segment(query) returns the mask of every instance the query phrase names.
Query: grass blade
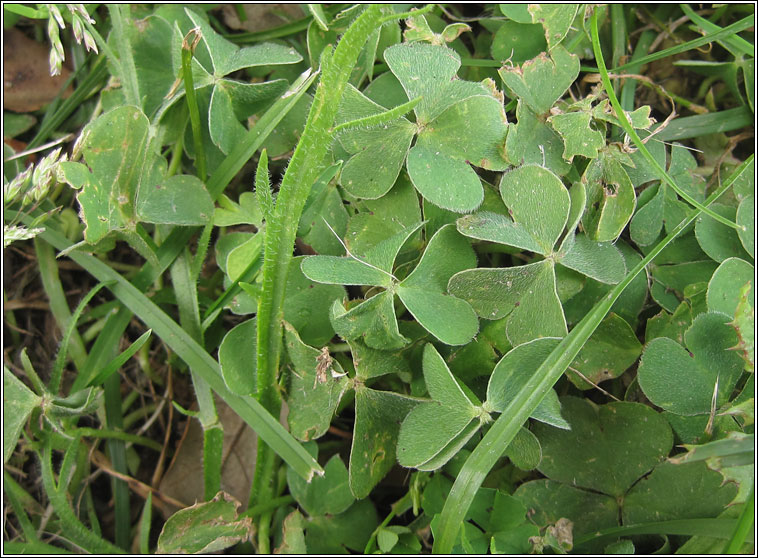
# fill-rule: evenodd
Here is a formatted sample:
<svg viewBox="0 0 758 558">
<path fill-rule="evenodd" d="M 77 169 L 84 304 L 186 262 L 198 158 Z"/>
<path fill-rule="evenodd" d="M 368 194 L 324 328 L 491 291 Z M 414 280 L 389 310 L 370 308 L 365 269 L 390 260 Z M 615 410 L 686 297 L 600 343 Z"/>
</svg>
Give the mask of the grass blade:
<svg viewBox="0 0 758 558">
<path fill-rule="evenodd" d="M 718 41 L 720 43 L 734 54 L 738 53 L 750 57 L 754 57 L 754 46 L 740 36 L 736 32 L 732 35 Z M 706 33 L 715 33 L 723 30 L 721 27 L 702 17 L 695 13 L 693 9 L 688 4 L 679 4 L 682 11 L 702 30 Z"/>
<path fill-rule="evenodd" d="M 694 49 L 714 41 L 729 37 L 737 33 L 748 29 L 754 26 L 754 16 L 750 15 L 724 28 L 720 31 L 714 33 L 710 33 L 699 38 L 652 54 L 612 69 L 611 73 L 617 73 L 630 67 L 644 64 Z"/>
<path fill-rule="evenodd" d="M 229 391 L 224 382 L 217 362 L 175 322 L 133 285 L 103 262 L 91 255 L 74 251 L 67 256 L 100 281 L 110 283 L 109 288 L 124 305 L 159 336 L 170 348 L 204 379 L 219 396 L 278 454 L 301 476 L 309 480 L 315 474 L 323 474 L 323 470 L 304 448 L 285 430 L 283 426 L 252 398 L 238 396 Z M 67 238 L 50 227 L 39 236 L 59 251 L 68 248 L 70 244 Z M 21 220 L 30 220 L 29 216 Z"/>
<path fill-rule="evenodd" d="M 740 107 L 712 113 L 676 118 L 669 122 L 665 129 L 655 135 L 654 140 L 667 141 L 673 141 L 704 136 L 716 133 L 722 133 L 753 125 L 754 121 L 753 115 L 748 106 Z"/>
<path fill-rule="evenodd" d="M 60 388 L 62 373 L 68 351 L 68 345 L 77 323 L 84 309 L 97 292 L 106 285 L 100 283 L 93 288 L 80 302 L 72 315 L 61 342 L 52 371 L 48 388 L 52 394 L 57 394 Z"/>
<path fill-rule="evenodd" d="M 683 199 L 693 206 L 721 223 L 734 229 L 739 229 L 738 225 L 703 206 L 678 186 L 648 150 L 636 132 L 626 116 L 614 92 L 604 61 L 599 41 L 597 18 L 597 12 L 593 12 L 591 20 L 591 31 L 593 48 L 604 88 L 615 111 L 620 124 L 650 165 L 655 169 L 661 178 L 665 182 Z"/>
<path fill-rule="evenodd" d="M 689 216 L 681 223 L 629 272 L 623 281 L 618 284 L 603 298 L 591 310 L 557 346 L 508 405 L 468 458 L 460 471 L 445 503 L 438 528 L 440 535 L 434 542 L 433 552 L 446 554 L 451 551 L 466 513 L 484 479 L 523 424 L 573 360 L 608 312 L 615 301 L 636 276 L 702 212 L 695 208 Z M 711 204 L 726 191 L 737 178 L 744 173 L 754 158 L 752 154 L 706 201 L 706 205 Z"/>
<path fill-rule="evenodd" d="M 743 505 L 743 509 L 735 525 L 724 551 L 725 554 L 738 554 L 743 545 L 748 538 L 749 533 L 753 530 L 755 510 L 754 509 L 755 497 L 755 482 L 754 480 L 748 497 L 746 501 Z M 709 531 L 704 531 L 710 533 Z"/>
<path fill-rule="evenodd" d="M 577 538 L 574 542 L 575 549 L 589 542 L 597 542 L 604 539 L 613 539 L 618 537 L 645 534 L 676 535 L 693 536 L 706 534 L 710 537 L 727 539 L 738 522 L 732 519 L 714 518 L 700 519 L 694 519 L 662 521 L 642 524 L 622 526 L 599 530 L 594 533 Z"/>
<path fill-rule="evenodd" d="M 87 383 L 87 387 L 98 385 L 102 383 L 126 363 L 149 339 L 153 330 L 148 330 L 136 340 L 125 350 L 107 364 L 94 379 Z M 106 286 L 102 284 L 98 286 Z"/>
</svg>

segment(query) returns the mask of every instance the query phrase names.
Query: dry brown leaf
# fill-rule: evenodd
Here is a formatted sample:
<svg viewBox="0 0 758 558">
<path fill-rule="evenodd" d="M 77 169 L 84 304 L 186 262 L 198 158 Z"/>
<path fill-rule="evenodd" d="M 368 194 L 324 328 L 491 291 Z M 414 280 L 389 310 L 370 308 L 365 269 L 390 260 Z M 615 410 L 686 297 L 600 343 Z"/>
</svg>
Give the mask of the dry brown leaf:
<svg viewBox="0 0 758 558">
<path fill-rule="evenodd" d="M 36 111 L 54 99 L 70 76 L 70 72 L 64 65 L 59 76 L 50 76 L 49 52 L 46 46 L 33 40 L 16 28 L 3 30 L 3 72 L 4 76 L 3 93 L 3 108 L 16 112 L 25 112 Z M 73 89 L 69 86 L 63 94 L 64 99 L 70 95 Z"/>
<path fill-rule="evenodd" d="M 217 411 L 224 430 L 223 459 L 221 489 L 243 503 L 248 501 L 255 463 L 257 444 L 257 436 L 236 413 L 220 399 L 215 398 Z M 177 452 L 159 486 L 161 492 L 175 499 L 190 504 L 204 500 L 203 461 L 203 430 L 198 420 L 189 418 L 189 426 L 179 445 Z"/>
</svg>

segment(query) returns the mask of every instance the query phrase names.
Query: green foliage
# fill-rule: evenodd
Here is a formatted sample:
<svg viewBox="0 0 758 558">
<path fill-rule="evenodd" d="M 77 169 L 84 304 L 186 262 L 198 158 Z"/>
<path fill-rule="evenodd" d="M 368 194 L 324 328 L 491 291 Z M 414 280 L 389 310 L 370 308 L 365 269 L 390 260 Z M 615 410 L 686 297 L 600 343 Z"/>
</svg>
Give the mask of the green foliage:
<svg viewBox="0 0 758 558">
<path fill-rule="evenodd" d="M 223 549 L 251 537 L 253 528 L 251 518 L 238 518 L 239 503 L 226 493 L 220 492 L 210 501 L 196 504 L 177 512 L 167 520 L 159 536 L 157 549 L 157 553 L 200 553 L 211 552 Z"/>
<path fill-rule="evenodd" d="M 141 552 L 346 553 L 513 553 L 754 552 L 748 534 L 754 493 L 754 157 L 746 142 L 754 106 L 753 6 L 724 4 L 701 10 L 686 5 L 626 6 L 510 4 L 474 7 L 432 4 L 405 12 L 401 5 L 303 6 L 292 13 L 276 7 L 274 27 L 246 33 L 237 28 L 265 22 L 257 6 L 28 6 L 8 4 L 6 26 L 17 25 L 19 16 L 49 21 L 53 68 L 63 61 L 59 30 L 71 25 L 74 88 L 33 114 L 3 115 L 7 134 L 29 146 L 4 148 L 4 229 L 10 271 L 4 293 L 8 338 L 4 376 L 4 456 L 8 551 L 113 553 L 138 543 Z M 193 458 L 178 450 L 174 468 L 194 459 L 203 473 L 184 477 L 208 500 L 191 505 L 145 476 L 146 451 L 174 452 L 170 408 L 198 418 L 204 431 Z M 231 460 L 242 466 L 250 494 L 246 509 L 219 488 L 246 484 L 228 478 Z M 40 324 L 42 304 L 30 290 L 33 256 L 54 321 Z M 53 326 L 62 334 L 57 356 L 44 361 L 51 348 L 23 332 L 50 332 Z M 113 490 L 103 497 L 87 480 L 105 470 Z M 255 453 L 242 453 L 249 426 L 258 436 Z M 142 512 L 130 509 L 131 491 L 148 498 Z"/>
</svg>

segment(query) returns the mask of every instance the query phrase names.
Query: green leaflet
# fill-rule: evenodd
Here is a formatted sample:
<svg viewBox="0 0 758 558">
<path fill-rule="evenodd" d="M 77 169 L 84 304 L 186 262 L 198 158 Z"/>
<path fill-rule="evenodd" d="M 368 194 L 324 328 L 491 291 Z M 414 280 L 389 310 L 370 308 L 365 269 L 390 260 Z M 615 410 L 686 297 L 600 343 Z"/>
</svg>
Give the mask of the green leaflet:
<svg viewBox="0 0 758 558">
<path fill-rule="evenodd" d="M 8 462 L 21 436 L 21 432 L 31 412 L 40 404 L 42 399 L 23 384 L 8 368 L 4 366 L 3 373 L 3 455 L 4 463 Z"/>
<path fill-rule="evenodd" d="M 164 179 L 165 160 L 155 154 L 150 146 L 149 121 L 139 108 L 128 106 L 121 106 L 103 115 L 85 127 L 80 140 L 82 153 L 87 165 L 67 161 L 61 164 L 64 179 L 74 188 L 80 189 L 77 198 L 81 207 L 81 216 L 86 225 L 85 240 L 94 245 L 113 230 L 133 230 L 137 221 L 163 224 L 186 225 L 204 225 L 212 219 L 214 210 L 212 201 L 205 187 L 195 176 L 179 175 Z"/>
<path fill-rule="evenodd" d="M 338 303 L 332 307 L 333 324 L 337 333 L 351 340 L 362 334 L 368 347 L 394 349 L 405 344 L 405 340 L 398 332 L 393 303 L 395 293 L 422 326 L 441 341 L 450 345 L 462 345 L 471 340 L 478 330 L 478 321 L 474 312 L 466 302 L 446 294 L 447 281 L 456 272 L 476 265 L 475 256 L 468 242 L 451 226 L 442 227 L 431 239 L 421 259 L 412 273 L 402 281 L 398 281 L 391 273 L 394 261 L 402 245 L 420 227 L 421 222 L 383 241 L 367 252 L 363 258 L 355 257 L 312 256 L 305 258 L 302 265 L 303 273 L 314 281 L 336 284 L 372 285 L 388 289 L 345 312 Z"/>
<path fill-rule="evenodd" d="M 308 482 L 298 475 L 289 467 L 287 471 L 287 483 L 290 491 L 302 508 L 312 517 L 324 515 L 336 515 L 345 511 L 354 503 L 355 499 L 348 486 L 348 471 L 339 455 L 335 453 L 324 467 L 325 474 Z"/>
<path fill-rule="evenodd" d="M 533 431 L 539 439 L 543 450 L 543 457 L 539 470 L 549 478 L 573 486 L 586 488 L 612 496 L 622 496 L 635 481 L 665 459 L 673 444 L 673 436 L 666 420 L 654 410 L 642 404 L 626 402 L 614 402 L 597 407 L 588 401 L 573 397 L 564 397 L 561 401 L 563 415 L 571 426 L 570 430 L 560 429 L 540 423 L 533 424 Z M 582 453 L 574 450 L 578 447 L 582 447 Z"/>
<path fill-rule="evenodd" d="M 478 429 L 481 424 L 472 421 L 481 415 L 481 409 L 471 401 L 458 384 L 440 355 L 430 343 L 424 348 L 423 363 L 424 378 L 432 401 L 422 403 L 413 408 L 406 417 L 401 426 L 397 444 L 397 454 L 399 463 L 404 466 L 425 470 L 433 470 L 440 467 L 455 454 Z"/>
<path fill-rule="evenodd" d="M 174 175 L 157 184 L 144 184 L 139 190 L 136 202 L 136 212 L 139 220 L 147 223 L 166 224 L 188 226 L 200 226 L 209 222 L 214 216 L 213 202 L 203 183 L 197 177 L 186 175 Z"/>
<path fill-rule="evenodd" d="M 525 165 L 504 174 L 500 186 L 501 196 L 509 211 L 509 217 L 489 212 L 484 212 L 458 218 L 457 229 L 464 235 L 529 250 L 547 256 L 544 260 L 520 266 L 505 268 L 471 269 L 457 273 L 450 279 L 449 292 L 469 302 L 481 317 L 492 320 L 510 316 L 506 326 L 506 333 L 513 346 L 540 337 L 562 337 L 567 333 L 566 324 L 556 287 L 555 261 L 604 283 L 616 283 L 623 277 L 626 268 L 622 256 L 614 246 L 591 241 L 583 235 L 573 235 L 584 201 L 582 186 L 574 187 L 570 195 L 558 177 L 547 169 L 536 165 Z M 558 253 L 554 253 L 554 247 L 563 234 L 568 223 L 570 227 Z"/>
<path fill-rule="evenodd" d="M 508 402 L 521 388 L 530 375 L 556 346 L 560 340 L 556 338 L 541 338 L 518 346 L 507 353 L 497 364 L 489 380 L 487 391 L 487 404 L 496 412 L 502 412 Z M 561 417 L 560 406 L 557 395 L 554 390 L 550 390 L 548 394 L 531 414 L 531 418 L 547 423 L 559 428 L 569 429 L 570 425 Z"/>
<path fill-rule="evenodd" d="M 612 155 L 602 153 L 599 157 L 591 161 L 582 177 L 587 191 L 587 203 L 585 212 L 582 218 L 582 224 L 589 237 L 600 242 L 613 241 L 619 236 L 633 215 L 636 204 L 634 188 L 622 165 Z"/>
<path fill-rule="evenodd" d="M 733 317 L 741 296 L 740 290 L 749 282 L 751 283 L 747 298 L 748 302 L 754 300 L 754 267 L 744 260 L 737 258 L 728 258 L 722 262 L 713 274 L 708 284 L 706 299 L 709 311 L 720 312 Z"/>
<path fill-rule="evenodd" d="M 519 66 L 506 66 L 498 71 L 506 86 L 538 115 L 546 114 L 553 105 L 566 91 L 576 79 L 579 73 L 579 58 L 567 51 L 562 47 L 556 47 L 551 50 L 549 54 L 543 53 Z"/>
<path fill-rule="evenodd" d="M 382 197 L 391 189 L 399 174 L 415 133 L 415 127 L 405 118 L 400 118 L 380 126 L 349 129 L 337 134 L 337 139 L 345 150 L 353 156 L 344 164 L 339 183 L 351 194 L 360 198 L 376 199 Z M 383 112 L 385 108 L 372 101 L 354 87 L 348 86 L 345 91 L 337 118 L 339 124 Z"/>
<path fill-rule="evenodd" d="M 418 404 L 418 400 L 396 393 L 374 390 L 359 384 L 355 386 L 355 412 L 356 416 L 350 455 L 350 488 L 356 498 L 366 498 L 372 490 L 396 464 L 396 445 L 401 423 L 411 409 Z"/>
<path fill-rule="evenodd" d="M 737 344 L 736 332 L 727 324 L 729 317 L 723 313 L 709 312 L 700 315 L 694 319 L 692 325 L 684 334 L 686 349 L 668 337 L 655 339 L 647 344 L 639 366 L 638 381 L 646 396 L 655 404 L 676 414 L 689 415 L 707 414 L 711 411 L 712 401 L 716 390 L 716 405 L 720 406 L 727 402 L 733 389 L 743 370 L 744 363 L 739 354 L 729 350 Z"/>
<path fill-rule="evenodd" d="M 253 533 L 252 518 L 239 518 L 238 513 L 241 504 L 225 492 L 219 492 L 211 501 L 199 503 L 174 513 L 165 523 L 158 539 L 157 553 L 210 553 L 221 550 L 251 538 Z"/>
<path fill-rule="evenodd" d="M 588 380 L 594 384 L 617 377 L 636 362 L 642 351 L 642 347 L 634 331 L 626 321 L 615 313 L 610 313 L 601 323 L 598 328 L 583 346 L 571 367 L 566 373 L 569 379 L 579 388 L 585 390 L 594 387 L 586 381 Z M 579 376 L 576 372 L 580 373 L 586 380 Z"/>
<path fill-rule="evenodd" d="M 740 240 L 745 250 L 749 253 L 751 257 L 755 258 L 755 211 L 754 196 L 750 195 L 741 201 L 736 214 L 736 222 L 741 228 L 737 231 Z"/>
<path fill-rule="evenodd" d="M 589 158 L 596 158 L 600 149 L 605 146 L 605 139 L 602 133 L 592 128 L 590 124 L 591 116 L 588 112 L 570 112 L 549 117 L 547 121 L 563 139 L 564 145 L 563 158 L 569 162 L 573 161 L 574 156 L 579 155 Z"/>
<path fill-rule="evenodd" d="M 299 440 L 306 441 L 319 438 L 326 432 L 342 396 L 349 387 L 349 382 L 338 362 L 332 359 L 329 354 L 304 344 L 293 327 L 285 321 L 285 343 L 292 365 L 289 384 L 289 406 L 288 423 L 292 434 Z"/>
<path fill-rule="evenodd" d="M 734 483 L 725 483 L 721 474 L 706 468 L 705 463 L 690 463 L 678 465 L 665 462 L 655 468 L 649 476 L 643 479 L 626 494 L 622 511 L 623 524 L 635 524 L 676 519 L 715 517 L 719 515 L 735 496 L 737 489 Z"/>
<path fill-rule="evenodd" d="M 255 363 L 255 357 L 254 346 L 249 342 L 256 337 L 256 319 L 253 318 L 239 324 L 227 332 L 219 347 L 218 358 L 222 375 L 227 386 L 232 392 L 238 395 L 254 395 L 256 391 L 257 377 Z"/>
<path fill-rule="evenodd" d="M 578 4 L 530 4 L 527 9 L 530 14 L 533 23 L 541 23 L 544 28 L 544 32 L 550 52 L 555 52 L 555 48 L 565 37 L 569 31 L 577 13 L 582 6 Z"/>
<path fill-rule="evenodd" d="M 561 136 L 537 114 L 523 99 L 519 98 L 516 109 L 517 123 L 510 125 L 505 144 L 505 159 L 513 165 L 530 164 L 543 165 L 558 175 L 564 175 L 569 172 L 571 166 L 563 157 L 565 147 Z"/>
</svg>

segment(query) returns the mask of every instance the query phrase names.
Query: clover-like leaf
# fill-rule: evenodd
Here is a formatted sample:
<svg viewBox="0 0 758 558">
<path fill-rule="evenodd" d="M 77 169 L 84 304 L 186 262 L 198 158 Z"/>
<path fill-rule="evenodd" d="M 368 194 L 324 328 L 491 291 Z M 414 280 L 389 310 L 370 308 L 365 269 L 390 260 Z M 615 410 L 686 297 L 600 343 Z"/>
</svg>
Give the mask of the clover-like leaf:
<svg viewBox="0 0 758 558">
<path fill-rule="evenodd" d="M 460 56 L 454 51 L 444 46 L 419 43 L 408 43 L 391 46 L 384 53 L 384 57 L 390 69 L 400 82 L 409 99 L 422 98 L 415 110 L 417 117 L 426 124 L 450 105 L 471 95 L 471 91 L 481 91 L 481 85 L 465 82 L 468 85 L 458 86 L 451 85 L 461 64 Z"/>
<path fill-rule="evenodd" d="M 488 383 L 487 394 L 487 404 L 494 412 L 502 412 L 550 353 L 561 340 L 557 338 L 541 338 L 522 344 L 512 349 L 497 363 Z M 567 429 L 571 427 L 561 415 L 557 394 L 551 389 L 532 414 L 532 418 L 560 428 Z"/>
<path fill-rule="evenodd" d="M 563 265 L 599 282 L 607 284 L 615 284 L 622 280 L 626 272 L 626 266 L 624 260 L 619 251 L 612 243 L 593 241 L 584 234 L 576 234 L 569 250 L 558 262 Z"/>
<path fill-rule="evenodd" d="M 754 196 L 750 195 L 741 201 L 736 214 L 736 222 L 740 227 L 737 232 L 744 248 L 751 257 L 755 258 L 755 213 Z"/>
<path fill-rule="evenodd" d="M 195 53 L 193 64 L 193 74 L 198 74 L 194 80 L 196 89 L 212 86 L 207 125 L 213 143 L 225 153 L 229 153 L 245 134 L 245 127 L 239 122 L 252 114 L 266 101 L 282 93 L 287 87 L 286 79 L 257 83 L 244 83 L 224 78 L 224 76 L 245 68 L 296 63 L 303 59 L 294 48 L 272 43 L 262 43 L 254 46 L 241 48 L 225 39 L 214 30 L 206 20 L 192 10 L 186 9 L 186 14 L 193 26 L 200 29 L 202 40 Z M 183 33 L 179 29 L 179 22 L 176 22 L 175 36 L 182 37 Z M 181 66 L 175 62 L 175 68 Z"/>
<path fill-rule="evenodd" d="M 586 390 L 592 388 L 594 384 L 617 377 L 634 364 L 641 353 L 642 347 L 634 331 L 626 321 L 614 313 L 610 313 L 600 324 L 593 334 L 583 346 L 570 368 L 566 373 L 569 379 L 580 389 Z"/>
<path fill-rule="evenodd" d="M 684 335 L 685 348 L 669 338 L 657 338 L 647 344 L 640 363 L 638 373 L 638 382 L 646 396 L 656 405 L 674 413 L 682 415 L 709 414 L 715 393 L 717 407 L 726 403 L 745 365 L 739 354 L 731 350 L 737 343 L 736 333 L 728 324 L 729 316 L 715 311 L 698 315 Z"/>
<path fill-rule="evenodd" d="M 324 466 L 324 475 L 315 477 L 308 482 L 291 468 L 287 468 L 287 483 L 291 493 L 301 507 L 312 517 L 324 515 L 334 515 L 344 512 L 354 503 L 355 498 L 349 490 L 348 481 L 348 472 L 339 454 L 334 454 Z M 313 457 L 317 457 L 318 447 L 312 444 L 307 444 L 306 448 L 313 453 Z"/>
<path fill-rule="evenodd" d="M 159 536 L 157 544 L 157 552 L 165 554 L 192 554 L 213 553 L 247 540 L 252 537 L 254 529 L 251 517 L 239 518 L 238 511 L 242 504 L 226 493 L 220 491 L 211 501 L 198 503 L 192 506 L 179 510 L 166 521 Z"/>
<path fill-rule="evenodd" d="M 541 249 L 539 253 L 549 255 L 567 223 L 570 204 L 569 194 L 559 178 L 547 169 L 536 165 L 524 165 L 505 174 L 500 183 L 500 191 L 504 202 L 509 209 L 514 221 L 522 224 Z"/>
<path fill-rule="evenodd" d="M 743 259 L 737 258 L 728 258 L 722 262 L 713 274 L 708 284 L 708 288 L 706 297 L 708 310 L 723 313 L 729 316 L 734 316 L 738 304 L 741 298 L 740 292 L 744 285 L 751 282 L 747 301 L 754 301 L 754 267 Z"/>
<path fill-rule="evenodd" d="M 30 414 L 41 402 L 41 398 L 33 392 L 14 375 L 5 365 L 3 371 L 3 459 L 6 464 L 19 440 L 23 428 Z"/>
<path fill-rule="evenodd" d="M 346 310 L 339 301 L 334 301 L 331 310 L 331 321 L 336 333 L 346 339 L 355 339 L 362 338 L 366 345 L 373 348 L 391 350 L 399 349 L 408 344 L 409 339 L 400 334 L 394 307 L 394 295 L 389 291 L 384 291 Z"/>
<path fill-rule="evenodd" d="M 628 402 L 614 402 L 598 407 L 586 400 L 574 397 L 563 397 L 561 401 L 563 416 L 571 426 L 571 430 L 563 430 L 540 423 L 533 424 L 533 431 L 540 441 L 544 455 L 539 470 L 549 478 L 572 486 L 586 488 L 612 496 L 622 496 L 637 480 L 665 458 L 673 444 L 673 436 L 670 427 L 664 417 L 649 407 L 641 404 Z"/>
<path fill-rule="evenodd" d="M 121 229 L 135 220 L 134 211 L 135 196 L 142 180 L 155 177 L 150 168 L 155 162 L 155 158 L 148 155 L 149 122 L 140 109 L 132 106 L 121 106 L 102 115 L 84 128 L 80 142 L 83 157 L 87 164 L 68 162 L 61 163 L 64 179 L 72 186 L 80 190 L 77 199 L 81 207 L 80 215 L 86 226 L 84 237 L 88 243 L 95 244 L 113 230 Z"/>
<path fill-rule="evenodd" d="M 423 362 L 424 378 L 432 401 L 421 403 L 412 409 L 401 425 L 397 446 L 398 461 L 401 465 L 422 470 L 433 470 L 439 468 L 456 453 L 471 437 L 478 429 L 480 425 L 476 418 L 482 416 L 481 407 L 475 405 L 461 388 L 440 355 L 430 343 L 424 347 Z"/>
<path fill-rule="evenodd" d="M 448 279 L 458 271 L 475 265 L 475 256 L 470 246 L 451 226 L 443 227 L 431 239 L 417 267 L 405 280 L 398 282 L 391 273 L 392 265 L 402 244 L 420 227 L 420 223 L 385 240 L 366 252 L 364 259 L 354 257 L 314 256 L 306 258 L 302 265 L 304 274 L 315 281 L 336 284 L 373 285 L 389 289 L 344 312 L 337 306 L 333 307 L 333 322 L 336 332 L 349 339 L 364 334 L 366 345 L 380 349 L 380 340 L 390 341 L 386 348 L 392 349 L 402 345 L 404 338 L 398 333 L 394 313 L 393 301 L 395 292 L 420 324 L 442 342 L 453 345 L 462 345 L 471 340 L 478 330 L 478 321 L 474 312 L 466 302 L 445 293 Z"/>
<path fill-rule="evenodd" d="M 397 179 L 415 133 L 415 127 L 406 119 L 401 117 L 396 120 L 375 127 L 348 129 L 339 133 L 338 139 L 343 148 L 353 156 L 344 165 L 339 183 L 352 195 L 361 198 L 378 199 L 389 191 Z M 336 121 L 339 124 L 380 113 L 386 109 L 368 98 L 349 84 L 345 89 Z"/>
<path fill-rule="evenodd" d="M 376 200 L 367 199 L 355 204 L 360 208 L 360 212 L 352 216 L 348 222 L 345 243 L 352 252 L 360 254 L 365 252 L 371 247 L 406 228 L 418 223 L 422 219 L 418 196 L 406 174 L 401 173 L 391 190 L 387 194 Z M 408 241 L 406 248 L 412 243 Z"/>
<path fill-rule="evenodd" d="M 341 178 L 343 186 L 351 193 L 360 197 L 378 198 L 390 189 L 405 158 L 409 176 L 416 189 L 429 201 L 441 207 L 461 213 L 474 211 L 484 199 L 481 181 L 470 165 L 501 171 L 506 165 L 502 152 L 508 127 L 501 96 L 489 85 L 454 79 L 461 62 L 458 53 L 444 46 L 415 43 L 405 43 L 385 49 L 385 59 L 410 99 L 422 98 L 415 107 L 416 126 L 402 118 L 375 128 L 349 130 L 340 134 L 339 141 L 351 156 Z M 348 90 L 340 108 L 343 121 L 379 113 L 383 109 L 356 90 Z M 410 142 L 416 133 L 418 138 L 415 146 L 409 150 Z"/>
<path fill-rule="evenodd" d="M 638 207 L 630 224 L 630 237 L 640 246 L 650 245 L 656 240 L 664 227 L 667 234 L 671 232 L 686 216 L 689 209 L 687 204 L 679 200 L 676 192 L 665 184 L 649 186 L 641 193 L 638 202 Z M 704 191 L 701 180 L 692 171 L 696 166 L 694 159 L 687 149 L 675 143 L 671 150 L 668 172 L 684 190 L 697 200 L 702 202 Z M 629 156 L 636 168 L 627 168 L 627 174 L 635 186 L 648 181 L 659 178 L 641 156 L 638 151 Z M 666 157 L 665 145 L 657 141 L 648 142 L 651 153 L 665 167 Z M 724 242 L 714 239 L 709 246 L 715 248 Z M 719 210 L 719 204 L 714 204 L 714 210 Z"/>
<path fill-rule="evenodd" d="M 536 114 L 541 115 L 547 113 L 556 101 L 561 98 L 566 91 L 576 79 L 579 73 L 579 57 L 570 53 L 560 45 L 551 50 L 549 54 L 543 53 L 519 66 L 506 66 L 498 71 L 504 83 L 516 96 L 530 107 Z"/>
<path fill-rule="evenodd" d="M 174 175 L 156 184 L 148 183 L 142 185 L 139 189 L 136 201 L 136 216 L 141 221 L 151 223 L 190 226 L 198 226 L 207 224 L 214 216 L 214 208 L 212 199 L 205 186 L 197 177 L 188 175 Z"/>
<path fill-rule="evenodd" d="M 510 125 L 505 144 L 505 158 L 513 165 L 532 164 L 543 165 L 558 175 L 566 175 L 572 166 L 563 158 L 565 147 L 561 136 L 526 104 L 523 99 L 519 99 L 516 110 L 517 123 Z"/>
<path fill-rule="evenodd" d="M 598 156 L 598 150 L 603 148 L 605 144 L 605 137 L 599 132 L 590 126 L 591 116 L 588 112 L 570 112 L 549 117 L 548 121 L 558 134 L 562 137 L 564 145 L 563 158 L 572 163 L 574 156 L 579 155 L 589 158 L 594 158 Z"/>
<path fill-rule="evenodd" d="M 730 325 L 735 328 L 739 341 L 735 348 L 739 353 L 745 362 L 745 369 L 750 372 L 754 372 L 755 358 L 754 350 L 755 342 L 755 314 L 753 302 L 754 298 L 749 296 L 750 291 L 752 286 L 744 285 L 740 291 L 740 297 L 735 310 L 733 323 L 732 321 Z"/>
<path fill-rule="evenodd" d="M 522 23 L 513 20 L 504 22 L 493 35 L 490 50 L 492 58 L 498 61 L 510 60 L 515 63 L 521 63 L 535 57 L 540 53 L 546 50 L 547 44 L 541 32 L 540 24 Z"/>
<path fill-rule="evenodd" d="M 586 210 L 582 218 L 582 224 L 589 237 L 601 242 L 606 241 L 613 241 L 618 237 L 632 217 L 636 204 L 634 188 L 623 166 L 613 156 L 602 154 L 589 164 L 582 178 L 587 190 L 587 203 Z"/>
<path fill-rule="evenodd" d="M 326 432 L 342 396 L 349 386 L 349 380 L 344 374 L 341 365 L 329 355 L 328 350 L 324 352 L 304 344 L 293 327 L 285 321 L 285 343 L 293 368 L 290 375 L 289 394 L 288 400 L 289 406 L 288 422 L 292 435 L 301 440 L 306 441 L 318 438 Z"/>
<path fill-rule="evenodd" d="M 465 161 L 439 155 L 439 152 L 422 144 L 417 144 L 408 152 L 407 163 L 408 173 L 415 187 L 424 198 L 441 208 L 459 212 L 471 212 L 481 205 L 484 195 L 479 176 Z"/>
<path fill-rule="evenodd" d="M 222 195 L 219 199 L 219 207 L 216 208 L 214 214 L 214 226 L 230 226 L 242 224 L 250 224 L 260 227 L 263 218 L 255 192 L 244 192 L 240 194 L 238 203 L 234 202 L 225 195 Z"/>
<path fill-rule="evenodd" d="M 396 446 L 401 423 L 408 413 L 420 401 L 401 394 L 370 389 L 361 384 L 355 387 L 355 420 L 350 457 L 350 488 L 356 498 L 366 498 L 373 488 L 378 484 L 396 463 Z"/>
<path fill-rule="evenodd" d="M 457 222 L 458 231 L 469 237 L 505 244 L 544 255 L 547 259 L 525 265 L 507 268 L 471 269 L 457 273 L 450 279 L 449 288 L 451 293 L 467 301 L 481 317 L 492 320 L 511 315 L 505 328 L 510 343 L 516 345 L 541 337 L 563 337 L 567 332 L 565 319 L 556 288 L 555 261 L 607 283 L 615 283 L 622 279 L 625 272 L 623 257 L 613 245 L 592 242 L 583 235 L 574 235 L 584 201 L 582 186 L 572 188 L 573 194 L 569 194 L 558 177 L 546 168 L 534 165 L 525 165 L 504 174 L 500 186 L 501 195 L 511 217 L 488 212 L 483 212 L 459 218 Z M 559 252 L 555 252 L 555 245 L 564 233 L 567 224 L 571 225 Z M 597 264 L 595 258 L 604 258 L 603 265 Z"/>
<path fill-rule="evenodd" d="M 667 461 L 657 466 L 649 476 L 643 479 L 628 492 L 624 499 L 622 517 L 624 524 L 634 524 L 683 519 L 716 517 L 732 502 L 737 492 L 735 483 L 725 483 L 722 475 L 707 468 L 705 463 L 685 463 L 676 465 Z"/>
<path fill-rule="evenodd" d="M 552 480 L 542 479 L 527 482 L 518 487 L 514 495 L 526 508 L 533 511 L 530 515 L 531 521 L 542 527 L 555 523 L 561 518 L 569 518 L 573 523 L 573 530 L 574 536 L 590 533 L 598 530 L 617 526 L 619 509 L 616 499 L 609 496 L 584 490 Z"/>
<path fill-rule="evenodd" d="M 492 320 L 510 316 L 506 325 L 506 335 L 513 346 L 541 337 L 561 337 L 567 334 L 566 323 L 556 290 L 553 264 L 548 259 L 543 261 L 516 267 L 473 269 L 460 272 L 452 277 L 449 284 L 449 290 L 453 295 L 465 299 L 481 317 Z"/>
<path fill-rule="evenodd" d="M 458 272 L 476 265 L 475 255 L 466 239 L 458 233 L 452 225 L 447 225 L 438 230 L 429 242 L 423 255 L 413 272 L 396 287 L 396 292 L 403 303 L 420 324 L 439 340 L 450 345 L 463 345 L 472 339 L 478 330 L 478 320 L 474 311 L 464 300 L 445 294 L 450 277 Z"/>
<path fill-rule="evenodd" d="M 284 313 L 284 320 L 290 323 L 298 332 L 301 338 L 306 344 L 317 347 L 327 344 L 334 335 L 334 331 L 329 318 L 330 309 L 334 301 L 341 300 L 345 297 L 345 290 L 343 286 L 322 284 L 312 281 L 303 275 L 301 268 L 302 257 L 295 257 L 290 262 L 285 290 Z"/>
<path fill-rule="evenodd" d="M 551 51 L 564 39 L 568 32 L 580 7 L 580 4 L 529 4 L 527 9 L 531 16 L 533 23 L 541 23 L 543 27 L 548 46 Z"/>
<path fill-rule="evenodd" d="M 257 321 L 255 317 L 237 325 L 226 333 L 219 347 L 218 357 L 222 375 L 227 386 L 233 393 L 240 395 L 254 395 L 257 390 L 257 375 L 255 346 L 254 342 L 257 336 Z"/>
<path fill-rule="evenodd" d="M 732 257 L 743 258 L 747 257 L 738 231 L 719 222 L 707 215 L 700 215 L 696 221 L 695 228 L 695 235 L 702 250 L 715 261 L 720 262 Z M 735 220 L 737 210 L 733 207 L 714 203 L 709 207 L 713 211 L 731 221 Z M 750 220 L 753 221 L 754 214 Z"/>
</svg>

